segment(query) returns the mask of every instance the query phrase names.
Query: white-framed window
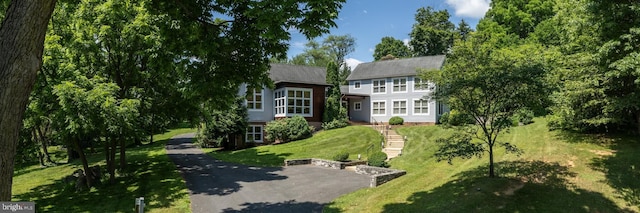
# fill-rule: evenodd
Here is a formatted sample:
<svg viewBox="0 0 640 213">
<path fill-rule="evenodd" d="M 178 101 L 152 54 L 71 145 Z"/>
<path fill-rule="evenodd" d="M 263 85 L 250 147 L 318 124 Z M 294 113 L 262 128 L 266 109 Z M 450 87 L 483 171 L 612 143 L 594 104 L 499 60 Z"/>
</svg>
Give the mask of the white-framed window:
<svg viewBox="0 0 640 213">
<path fill-rule="evenodd" d="M 429 89 L 429 86 L 428 81 L 422 79 L 418 77 L 414 77 L 414 91 L 425 91 Z"/>
<path fill-rule="evenodd" d="M 372 80 L 372 93 L 377 94 L 381 94 L 386 93 L 386 81 L 387 80 L 383 79 Z"/>
<path fill-rule="evenodd" d="M 263 142 L 263 126 L 259 125 L 250 125 L 247 130 L 246 135 L 246 141 L 249 142 Z"/>
<path fill-rule="evenodd" d="M 394 93 L 398 93 L 407 92 L 407 78 L 393 78 L 392 80 L 393 84 L 393 88 L 392 92 Z"/>
<path fill-rule="evenodd" d="M 413 102 L 413 114 L 420 115 L 428 115 L 429 113 L 429 104 L 428 100 L 420 99 L 414 99 Z"/>
<path fill-rule="evenodd" d="M 393 105 L 393 109 L 392 114 L 395 115 L 407 115 L 407 100 L 394 100 L 392 101 Z"/>
<path fill-rule="evenodd" d="M 246 105 L 248 110 L 251 111 L 262 111 L 263 109 L 263 91 L 265 90 L 250 89 L 247 91 L 246 100 Z"/>
<path fill-rule="evenodd" d="M 386 115 L 386 101 L 372 101 L 372 115 Z"/>
<path fill-rule="evenodd" d="M 285 91 L 287 90 L 283 89 L 279 89 L 274 92 L 274 111 L 275 115 L 280 116 L 285 116 L 286 114 L 286 110 L 285 112 L 286 107 L 285 100 L 286 100 Z"/>
<path fill-rule="evenodd" d="M 354 111 L 361 111 L 362 109 L 362 102 L 354 102 Z"/>
<path fill-rule="evenodd" d="M 274 108 L 276 116 L 284 116 L 301 115 L 305 117 L 311 117 L 313 112 L 312 111 L 312 99 L 313 101 L 312 89 L 304 88 L 283 88 L 275 91 L 274 96 Z"/>
<path fill-rule="evenodd" d="M 354 88 L 356 89 L 360 89 L 361 87 L 361 82 L 359 81 L 355 81 L 354 84 Z"/>
</svg>

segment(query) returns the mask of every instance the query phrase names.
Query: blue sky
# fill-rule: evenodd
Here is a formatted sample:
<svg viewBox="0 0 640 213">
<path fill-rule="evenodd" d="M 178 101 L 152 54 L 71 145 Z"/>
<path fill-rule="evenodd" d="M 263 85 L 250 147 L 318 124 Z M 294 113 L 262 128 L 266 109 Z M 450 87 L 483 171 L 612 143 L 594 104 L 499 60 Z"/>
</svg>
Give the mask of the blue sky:
<svg viewBox="0 0 640 213">
<path fill-rule="evenodd" d="M 415 22 L 414 17 L 417 9 L 423 7 L 431 6 L 437 10 L 447 9 L 451 15 L 450 21 L 457 25 L 462 18 L 474 28 L 480 18 L 484 16 L 489 7 L 490 0 L 398 0 L 394 1 L 388 0 L 347 0 L 342 9 L 336 22 L 338 27 L 331 29 L 330 35 L 342 35 L 349 34 L 356 39 L 356 50 L 346 57 L 348 62 L 352 67 L 359 62 L 368 62 L 373 61 L 373 52 L 375 45 L 379 43 L 382 37 L 389 36 L 402 40 L 408 41 L 412 26 Z M 293 34 L 288 55 L 289 58 L 302 52 L 307 41 L 303 35 L 299 34 Z M 316 38 L 316 41 L 322 41 L 323 38 Z"/>
</svg>

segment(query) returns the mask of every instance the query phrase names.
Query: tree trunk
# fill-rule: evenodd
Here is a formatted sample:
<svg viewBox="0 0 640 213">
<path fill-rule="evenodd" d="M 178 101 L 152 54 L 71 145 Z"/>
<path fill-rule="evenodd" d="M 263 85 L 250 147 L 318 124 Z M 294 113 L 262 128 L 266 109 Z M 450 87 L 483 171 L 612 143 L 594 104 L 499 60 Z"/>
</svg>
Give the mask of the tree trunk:
<svg viewBox="0 0 640 213">
<path fill-rule="evenodd" d="M 125 144 L 126 144 L 124 139 L 121 139 L 120 142 L 120 154 L 119 159 L 120 157 L 120 162 L 119 169 L 123 172 L 126 167 L 126 149 Z"/>
<path fill-rule="evenodd" d="M 28 98 L 35 82 L 37 73 L 42 64 L 42 57 L 44 46 L 44 40 L 48 24 L 55 5 L 56 0 L 12 0 L 6 12 L 5 17 L 0 28 L 0 86 L 0 124 L 0 146 L 2 150 L 0 154 L 0 201 L 11 201 L 12 182 L 14 167 L 14 161 L 19 133 L 23 125 L 22 120 L 28 102 Z"/>
<path fill-rule="evenodd" d="M 637 130 L 637 134 L 639 134 L 640 136 L 640 111 L 636 112 L 636 120 Z"/>
<path fill-rule="evenodd" d="M 494 176 L 495 178 L 494 166 L 494 162 L 493 149 L 493 145 L 490 145 L 489 148 L 489 160 L 490 158 L 489 167 L 489 177 L 493 178 Z"/>
<path fill-rule="evenodd" d="M 73 140 L 73 146 L 79 155 L 82 163 L 86 180 L 87 187 L 89 190 L 92 186 L 92 178 L 91 171 L 89 168 L 88 162 L 86 157 L 83 151 L 83 149 L 80 145 L 80 140 L 78 136 L 75 136 Z"/>
<path fill-rule="evenodd" d="M 113 137 L 106 137 L 105 141 L 104 142 L 104 148 L 106 164 L 107 171 L 110 175 L 112 172 L 112 171 L 113 165 L 112 167 L 113 162 L 112 162 L 110 157 L 111 155 L 110 145 L 113 139 Z"/>
<path fill-rule="evenodd" d="M 55 164 L 56 163 L 52 161 L 49 153 L 48 152 L 48 140 L 44 135 L 42 130 L 38 127 L 37 128 L 37 133 L 39 136 L 41 144 L 41 148 L 44 155 L 45 159 L 47 163 Z"/>
<path fill-rule="evenodd" d="M 116 170 L 115 163 L 115 155 L 117 148 L 117 139 L 113 139 L 112 137 L 112 139 L 109 156 L 109 160 L 111 163 L 109 170 L 110 175 L 109 180 L 110 184 L 114 184 L 115 182 L 115 168 Z"/>
</svg>

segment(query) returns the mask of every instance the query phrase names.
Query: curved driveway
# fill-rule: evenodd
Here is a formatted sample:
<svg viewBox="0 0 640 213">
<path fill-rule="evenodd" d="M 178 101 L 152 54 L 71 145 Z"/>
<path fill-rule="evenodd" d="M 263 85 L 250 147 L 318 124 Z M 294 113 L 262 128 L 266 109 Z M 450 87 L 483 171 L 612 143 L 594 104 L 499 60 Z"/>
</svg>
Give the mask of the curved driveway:
<svg viewBox="0 0 640 213">
<path fill-rule="evenodd" d="M 369 186 L 369 176 L 356 174 L 352 172 L 308 165 L 288 167 L 255 167 L 223 162 L 215 159 L 205 154 L 198 148 L 192 144 L 193 134 L 185 134 L 174 137 L 166 146 L 168 156 L 173 160 L 186 182 L 190 192 L 191 208 L 194 213 L 201 212 L 321 212 L 324 205 L 341 195 Z"/>
</svg>

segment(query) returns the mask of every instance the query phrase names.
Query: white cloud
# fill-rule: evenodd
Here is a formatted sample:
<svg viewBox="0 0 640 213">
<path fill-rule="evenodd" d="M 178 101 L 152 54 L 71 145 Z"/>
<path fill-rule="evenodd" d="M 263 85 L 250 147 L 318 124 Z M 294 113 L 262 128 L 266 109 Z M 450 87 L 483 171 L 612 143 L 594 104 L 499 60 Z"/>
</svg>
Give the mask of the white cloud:
<svg viewBox="0 0 640 213">
<path fill-rule="evenodd" d="M 369 12 L 367 10 L 363 10 L 363 13 L 367 14 Z"/>
<path fill-rule="evenodd" d="M 352 70 L 354 70 L 357 65 L 363 63 L 362 61 L 352 58 L 349 58 L 345 59 L 346 63 L 351 69 Z"/>
<path fill-rule="evenodd" d="M 446 0 L 446 3 L 455 9 L 455 15 L 458 16 L 474 18 L 482 18 L 490 7 L 491 0 Z"/>
<path fill-rule="evenodd" d="M 401 41 L 405 44 L 403 45 L 410 46 L 409 44 L 410 40 L 409 38 L 408 38 L 406 38 Z"/>
<path fill-rule="evenodd" d="M 374 48 L 369 48 L 368 51 L 370 52 L 374 52 L 375 51 Z"/>
</svg>

